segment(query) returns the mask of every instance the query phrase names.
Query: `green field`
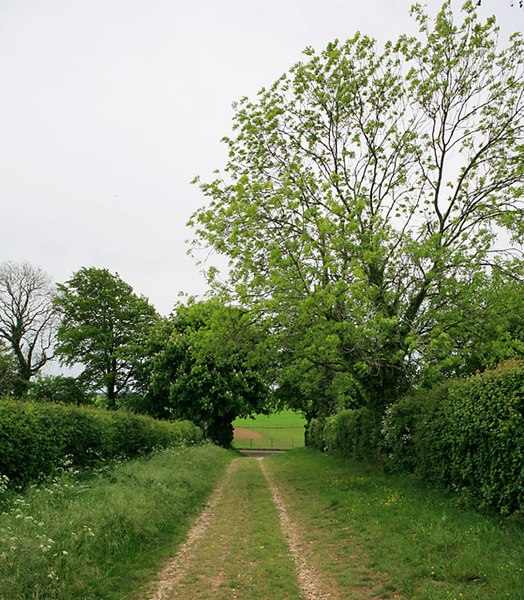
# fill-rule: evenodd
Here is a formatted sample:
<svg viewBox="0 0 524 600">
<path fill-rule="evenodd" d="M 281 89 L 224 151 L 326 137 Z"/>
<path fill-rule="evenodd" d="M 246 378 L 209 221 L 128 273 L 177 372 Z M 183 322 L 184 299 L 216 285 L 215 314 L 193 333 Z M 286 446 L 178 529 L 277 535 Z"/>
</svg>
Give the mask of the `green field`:
<svg viewBox="0 0 524 600">
<path fill-rule="evenodd" d="M 235 448 L 276 449 L 290 449 L 304 446 L 304 433 L 305 419 L 301 414 L 291 410 L 284 410 L 270 415 L 257 415 L 255 419 L 245 418 L 235 420 L 233 424 L 235 428 L 235 436 L 233 444 Z"/>
</svg>

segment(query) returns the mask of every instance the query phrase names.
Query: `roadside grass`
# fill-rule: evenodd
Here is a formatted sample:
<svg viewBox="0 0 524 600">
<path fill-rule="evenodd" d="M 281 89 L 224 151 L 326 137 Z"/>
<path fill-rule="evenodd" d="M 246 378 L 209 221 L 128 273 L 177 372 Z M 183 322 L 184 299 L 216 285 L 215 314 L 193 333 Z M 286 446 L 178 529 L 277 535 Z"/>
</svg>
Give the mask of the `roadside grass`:
<svg viewBox="0 0 524 600">
<path fill-rule="evenodd" d="M 201 511 L 204 503 L 233 454 L 209 445 L 198 447 L 171 449 L 141 459 L 123 462 L 97 473 L 71 471 L 37 485 L 30 486 L 23 494 L 4 493 L 0 498 L 0 600 L 70 600 L 74 598 L 85 600 L 120 600 L 152 579 L 163 561 L 173 553 L 189 527 L 191 517 Z"/>
<path fill-rule="evenodd" d="M 181 583 L 173 592 L 172 598 L 198 598 L 202 600 L 233 598 L 240 600 L 267 599 L 280 599 L 297 600 L 301 598 L 297 585 L 296 572 L 281 532 L 278 513 L 257 460 L 239 457 L 235 462 L 223 494 L 214 511 L 214 515 L 209 523 L 205 538 L 194 549 L 190 565 Z"/>
<path fill-rule="evenodd" d="M 304 447 L 304 434 L 305 418 L 299 413 L 288 409 L 268 415 L 257 415 L 255 419 L 245 418 L 236 419 L 233 424 L 235 428 L 235 436 L 233 444 L 235 448 L 263 448 L 288 449 Z M 238 428 L 249 431 L 238 432 Z"/>
<path fill-rule="evenodd" d="M 312 450 L 303 449 L 265 459 L 266 463 L 283 494 L 292 519 L 299 525 L 317 560 L 317 567 L 336 582 L 336 587 L 346 592 L 334 597 L 347 598 L 359 597 L 358 590 L 365 590 L 376 598 L 401 598 L 413 600 L 522 600 L 524 595 L 524 524 L 519 516 L 501 521 L 493 516 L 487 516 L 457 505 L 457 500 L 451 495 L 425 488 L 410 477 L 385 475 L 374 466 L 336 458 Z"/>
</svg>

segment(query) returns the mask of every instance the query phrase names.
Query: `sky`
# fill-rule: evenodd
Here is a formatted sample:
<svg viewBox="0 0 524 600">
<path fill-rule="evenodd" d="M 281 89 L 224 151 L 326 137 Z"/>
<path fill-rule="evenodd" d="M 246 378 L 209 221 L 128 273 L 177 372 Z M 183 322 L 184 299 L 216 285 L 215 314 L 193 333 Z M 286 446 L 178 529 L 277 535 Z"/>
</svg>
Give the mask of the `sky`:
<svg viewBox="0 0 524 600">
<path fill-rule="evenodd" d="M 168 314 L 181 294 L 202 295 L 207 287 L 201 269 L 187 253 L 192 232 L 186 225 L 192 213 L 207 201 L 192 179 L 197 176 L 210 181 L 213 170 L 224 168 L 228 154 L 221 139 L 231 133 L 232 103 L 244 96 L 254 97 L 260 88 L 270 85 L 300 59 L 306 46 L 320 50 L 336 37 L 344 41 L 358 30 L 382 41 L 417 31 L 409 12 L 410 1 L 385 0 L 0 0 L 0 261 L 26 261 L 47 271 L 53 280 L 61 283 L 82 267 L 105 267 L 132 285 L 136 293 L 146 296 L 162 314 Z M 503 36 L 524 28 L 524 11 L 509 0 L 484 0 L 479 10 L 483 17 L 495 13 Z M 442 2 L 427 0 L 428 11 L 433 14 Z"/>
</svg>

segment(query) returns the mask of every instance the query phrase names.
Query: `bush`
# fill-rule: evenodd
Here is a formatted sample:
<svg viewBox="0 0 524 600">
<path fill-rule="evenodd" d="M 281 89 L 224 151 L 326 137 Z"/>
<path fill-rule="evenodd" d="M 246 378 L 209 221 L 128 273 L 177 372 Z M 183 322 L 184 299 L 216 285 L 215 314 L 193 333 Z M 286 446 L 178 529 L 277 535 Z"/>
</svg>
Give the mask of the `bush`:
<svg viewBox="0 0 524 600">
<path fill-rule="evenodd" d="M 418 470 L 426 479 L 444 484 L 469 496 L 479 507 L 492 507 L 504 514 L 524 509 L 524 362 L 510 361 L 500 367 L 455 383 L 449 387 L 447 396 L 422 419 L 417 443 L 419 459 Z"/>
<path fill-rule="evenodd" d="M 420 391 L 395 403 L 387 409 L 382 426 L 382 449 L 385 454 L 385 464 L 389 470 L 414 472 L 431 484 L 457 491 L 479 508 L 492 508 L 503 514 L 524 510 L 524 363 L 512 360 L 495 369 L 464 379 L 455 379 L 428 391 Z"/>
<path fill-rule="evenodd" d="M 344 410 L 328 418 L 325 425 L 324 434 L 326 448 L 328 452 L 339 456 L 360 459 L 376 459 L 378 446 L 378 431 L 377 420 L 373 412 L 364 407 L 357 409 L 350 409 Z"/>
<path fill-rule="evenodd" d="M 323 452 L 325 448 L 324 432 L 325 422 L 325 418 L 312 418 L 306 426 L 305 433 L 305 445 L 308 447 L 314 448 Z"/>
<path fill-rule="evenodd" d="M 154 448 L 201 442 L 202 431 L 191 423 L 157 421 L 149 417 L 134 415 L 117 411 L 110 412 L 102 409 L 83 408 L 54 404 L 43 404 L 32 402 L 20 402 L 12 400 L 0 400 L 0 474 L 6 476 L 15 484 L 24 484 L 51 473 L 67 460 L 73 465 L 82 467 L 93 466 L 104 460 L 120 457 L 133 457 L 150 452 Z"/>
<path fill-rule="evenodd" d="M 419 456 L 419 450 L 422 450 L 419 439 L 422 420 L 428 422 L 433 420 L 434 411 L 438 409 L 441 402 L 447 395 L 449 387 L 454 382 L 448 382 L 431 389 L 420 389 L 390 405 L 386 410 L 382 420 L 380 446 L 380 451 L 383 457 L 385 470 L 389 472 L 415 472 L 420 462 L 427 459 L 432 460 L 431 456 L 424 456 L 423 450 Z"/>
</svg>

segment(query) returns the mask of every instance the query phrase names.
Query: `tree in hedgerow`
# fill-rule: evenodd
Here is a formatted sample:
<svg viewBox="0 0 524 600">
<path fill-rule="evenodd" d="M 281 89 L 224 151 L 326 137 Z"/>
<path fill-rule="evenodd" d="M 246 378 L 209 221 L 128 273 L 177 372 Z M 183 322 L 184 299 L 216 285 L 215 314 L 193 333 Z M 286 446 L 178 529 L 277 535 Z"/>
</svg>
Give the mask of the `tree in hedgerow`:
<svg viewBox="0 0 524 600">
<path fill-rule="evenodd" d="M 68 365 L 81 364 L 84 368 L 80 378 L 95 391 L 103 391 L 106 395 L 108 408 L 114 409 L 117 405 L 117 397 L 133 388 L 136 374 L 144 354 L 144 342 L 158 317 L 154 308 L 146 299 L 135 294 L 131 286 L 122 280 L 118 274 L 113 274 L 106 269 L 92 267 L 79 269 L 67 282 L 58 285 L 58 292 L 55 303 L 62 319 L 58 334 L 56 352 L 62 363 Z"/>
<path fill-rule="evenodd" d="M 16 361 L 14 355 L 10 349 L 6 347 L 5 343 L 0 339 L 0 397 L 15 395 L 18 383 L 18 371 Z"/>
<path fill-rule="evenodd" d="M 17 364 L 17 378 L 15 384 L 15 395 L 24 395 L 30 380 L 52 357 L 57 324 L 56 313 L 53 306 L 54 286 L 48 274 L 41 269 L 26 262 L 19 263 L 5 262 L 0 265 L 0 338 L 11 348 Z"/>
<path fill-rule="evenodd" d="M 57 376 L 48 375 L 39 377 L 29 385 L 28 396 L 32 399 L 42 402 L 53 402 L 65 404 L 70 404 L 79 406 L 90 403 L 90 395 L 85 384 L 80 378 L 70 376 L 56 375 Z"/>
<path fill-rule="evenodd" d="M 245 311 L 238 308 L 225 305 L 215 300 L 178 305 L 170 318 L 166 320 L 157 328 L 149 371 L 149 404 L 154 416 L 188 419 L 200 426 L 213 442 L 228 448 L 233 440 L 233 419 L 267 411 L 269 391 L 258 361 L 254 357 L 254 351 L 261 340 L 262 332 Z"/>
<path fill-rule="evenodd" d="M 458 299 L 475 301 L 468 284 L 478 272 L 502 268 L 520 246 L 523 234 L 524 130 L 524 63 L 522 35 L 514 34 L 506 47 L 498 48 L 495 18 L 480 23 L 473 2 L 466 2 L 458 19 L 447 0 L 433 20 L 417 4 L 411 9 L 420 27 L 419 37 L 403 37 L 380 48 L 374 40 L 358 33 L 346 42 L 335 41 L 320 53 L 307 48 L 304 59 L 253 100 L 244 97 L 236 106 L 233 137 L 226 140 L 230 154 L 224 173 L 200 187 L 211 202 L 192 217 L 198 245 L 206 244 L 230 260 L 228 290 L 236 302 L 268 317 L 279 356 L 287 357 L 287 372 L 317 373 L 320 387 L 340 375 L 356 401 L 379 409 L 403 392 L 420 369 L 432 340 L 434 321 L 443 307 L 452 307 Z M 314 391 L 302 390 L 315 404 Z"/>
<path fill-rule="evenodd" d="M 470 282 L 470 289 L 459 297 L 453 305 L 442 308 L 434 322 L 431 344 L 426 350 L 427 359 L 422 374 L 426 385 L 451 377 L 466 376 L 491 368 L 511 359 L 524 360 L 524 266 L 519 261 L 502 270 L 496 269 L 489 273 L 481 272 Z M 471 296 L 476 298 L 476 302 L 471 302 Z"/>
</svg>

